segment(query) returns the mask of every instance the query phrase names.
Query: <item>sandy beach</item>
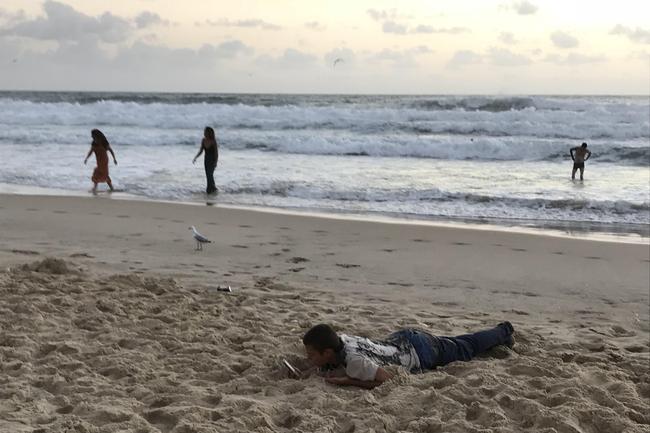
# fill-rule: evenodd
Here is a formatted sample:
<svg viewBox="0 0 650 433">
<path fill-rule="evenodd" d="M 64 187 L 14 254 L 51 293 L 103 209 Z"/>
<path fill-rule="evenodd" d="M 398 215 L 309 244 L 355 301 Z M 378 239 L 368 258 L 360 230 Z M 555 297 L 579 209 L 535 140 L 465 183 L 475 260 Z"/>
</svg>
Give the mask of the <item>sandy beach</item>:
<svg viewBox="0 0 650 433">
<path fill-rule="evenodd" d="M 88 197 L 0 195 L 0 432 L 430 432 L 647 432 L 650 427 L 650 320 L 649 316 L 650 250 L 647 241 L 629 243 L 499 230 L 350 220 L 216 207 Z M 283 357 L 305 368 L 300 336 L 314 324 L 326 322 L 347 333 L 379 338 L 404 326 L 422 327 L 440 335 L 453 335 L 492 326 L 505 319 L 515 324 L 517 343 L 513 349 L 500 348 L 470 363 L 455 363 L 426 374 L 410 375 L 400 370 L 394 379 L 371 391 L 330 386 L 317 377 L 291 380 L 280 363 Z M 197 252 L 188 226 L 193 225 L 214 242 Z M 233 293 L 217 292 L 216 286 L 231 285 Z"/>
</svg>

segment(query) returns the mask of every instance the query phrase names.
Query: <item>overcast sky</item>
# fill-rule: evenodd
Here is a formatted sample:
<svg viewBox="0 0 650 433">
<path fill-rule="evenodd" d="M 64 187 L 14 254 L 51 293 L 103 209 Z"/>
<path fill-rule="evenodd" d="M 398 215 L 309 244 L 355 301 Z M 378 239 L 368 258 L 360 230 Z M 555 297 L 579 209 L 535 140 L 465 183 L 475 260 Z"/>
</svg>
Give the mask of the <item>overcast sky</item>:
<svg viewBox="0 0 650 433">
<path fill-rule="evenodd" d="M 338 0 L 185 0 L 181 1 L 145 0 L 1 0 L 0 5 L 0 90 L 90 90 L 239 92 L 468 94 L 650 94 L 650 1 L 646 0 Z"/>
</svg>

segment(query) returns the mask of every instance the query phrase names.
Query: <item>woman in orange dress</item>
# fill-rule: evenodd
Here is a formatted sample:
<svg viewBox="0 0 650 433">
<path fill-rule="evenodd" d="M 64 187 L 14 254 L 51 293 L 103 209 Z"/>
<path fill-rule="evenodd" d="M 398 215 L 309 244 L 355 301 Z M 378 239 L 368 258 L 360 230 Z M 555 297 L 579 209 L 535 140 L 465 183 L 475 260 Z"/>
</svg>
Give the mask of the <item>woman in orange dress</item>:
<svg viewBox="0 0 650 433">
<path fill-rule="evenodd" d="M 94 170 L 92 177 L 92 181 L 94 184 L 92 192 L 96 193 L 98 183 L 107 183 L 112 192 L 114 189 L 109 174 L 108 164 L 109 164 L 107 152 L 110 152 L 116 165 L 117 163 L 114 152 L 104 134 L 99 129 L 93 129 L 91 133 L 93 140 L 91 144 L 91 148 L 88 153 L 84 161 L 85 165 L 90 156 L 95 153 L 97 165 Z"/>
</svg>

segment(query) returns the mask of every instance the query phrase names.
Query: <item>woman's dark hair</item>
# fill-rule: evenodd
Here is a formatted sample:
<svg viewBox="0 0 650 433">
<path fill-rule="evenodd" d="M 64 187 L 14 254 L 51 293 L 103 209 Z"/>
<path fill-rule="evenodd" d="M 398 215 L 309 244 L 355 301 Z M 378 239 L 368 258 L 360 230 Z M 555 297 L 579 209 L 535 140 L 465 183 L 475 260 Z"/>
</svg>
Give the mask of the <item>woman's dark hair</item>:
<svg viewBox="0 0 650 433">
<path fill-rule="evenodd" d="M 105 149 L 109 147 L 109 143 L 107 139 L 103 133 L 99 130 L 94 128 L 91 132 L 91 136 L 93 137 L 93 141 L 98 144 L 102 145 Z"/>
<path fill-rule="evenodd" d="M 204 132 L 204 136 L 209 139 L 215 141 L 216 141 L 214 129 L 211 127 L 205 127 Z"/>
<path fill-rule="evenodd" d="M 320 324 L 311 328 L 303 337 L 303 345 L 312 347 L 320 353 L 322 353 L 327 349 L 332 349 L 339 352 L 342 348 L 342 343 L 336 332 L 327 324 Z"/>
</svg>

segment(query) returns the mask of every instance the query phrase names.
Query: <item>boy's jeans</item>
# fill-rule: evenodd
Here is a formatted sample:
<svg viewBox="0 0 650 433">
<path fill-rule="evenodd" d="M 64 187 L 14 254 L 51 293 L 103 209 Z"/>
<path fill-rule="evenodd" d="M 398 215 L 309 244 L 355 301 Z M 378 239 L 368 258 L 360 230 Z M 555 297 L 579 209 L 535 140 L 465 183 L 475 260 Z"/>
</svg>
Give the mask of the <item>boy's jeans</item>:
<svg viewBox="0 0 650 433">
<path fill-rule="evenodd" d="M 505 322 L 491 329 L 454 337 L 440 337 L 432 335 L 425 331 L 414 329 L 405 329 L 391 334 L 388 340 L 405 338 L 412 344 L 419 358 L 421 370 L 429 370 L 456 361 L 468 361 L 475 356 L 488 350 L 495 346 L 508 343 L 514 330 L 509 322 Z"/>
</svg>

